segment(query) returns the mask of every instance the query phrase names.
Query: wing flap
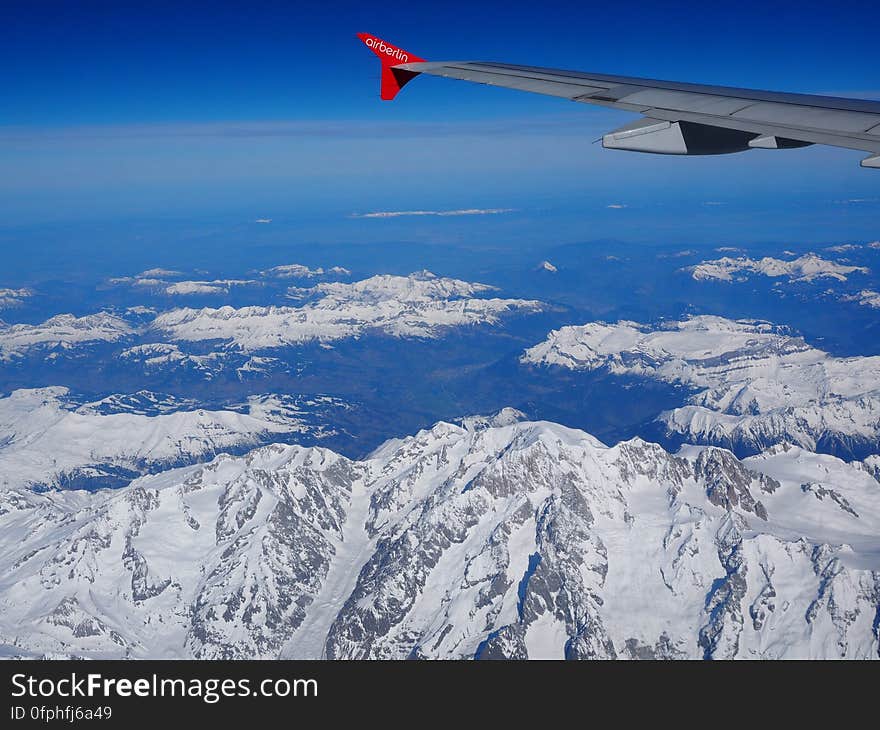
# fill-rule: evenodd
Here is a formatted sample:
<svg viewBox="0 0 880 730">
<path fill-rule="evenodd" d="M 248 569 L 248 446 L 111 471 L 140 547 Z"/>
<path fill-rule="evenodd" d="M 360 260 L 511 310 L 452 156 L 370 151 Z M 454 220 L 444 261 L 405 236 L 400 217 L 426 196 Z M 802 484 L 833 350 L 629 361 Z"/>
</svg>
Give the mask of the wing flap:
<svg viewBox="0 0 880 730">
<path fill-rule="evenodd" d="M 653 108 L 657 107 L 661 108 L 687 110 L 720 115 L 729 115 L 739 111 L 753 104 L 750 100 L 690 92 L 673 91 L 661 89 L 645 89 L 625 97 L 625 102 Z"/>
<path fill-rule="evenodd" d="M 768 102 L 758 102 L 731 115 L 744 119 L 790 125 L 797 127 L 819 129 L 837 132 L 865 132 L 880 121 L 880 116 L 864 113 Z"/>
</svg>

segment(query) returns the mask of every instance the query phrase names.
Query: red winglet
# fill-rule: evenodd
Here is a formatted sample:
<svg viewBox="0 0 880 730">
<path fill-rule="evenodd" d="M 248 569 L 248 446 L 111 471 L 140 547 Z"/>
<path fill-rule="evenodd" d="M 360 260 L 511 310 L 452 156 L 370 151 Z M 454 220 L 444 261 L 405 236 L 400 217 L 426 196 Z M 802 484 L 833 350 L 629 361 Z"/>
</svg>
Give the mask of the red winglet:
<svg viewBox="0 0 880 730">
<path fill-rule="evenodd" d="M 380 96 L 382 100 L 392 100 L 404 85 L 419 73 L 394 67 L 402 64 L 416 62 L 421 62 L 425 60 L 390 44 L 370 34 L 359 32 L 358 37 L 378 56 L 382 64 L 381 79 L 381 89 Z"/>
</svg>

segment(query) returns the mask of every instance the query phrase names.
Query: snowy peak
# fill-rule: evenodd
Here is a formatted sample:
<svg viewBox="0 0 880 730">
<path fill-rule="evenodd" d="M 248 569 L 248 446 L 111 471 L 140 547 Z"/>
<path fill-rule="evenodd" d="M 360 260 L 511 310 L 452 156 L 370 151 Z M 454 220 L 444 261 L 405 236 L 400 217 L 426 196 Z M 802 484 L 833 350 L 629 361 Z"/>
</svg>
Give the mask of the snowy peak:
<svg viewBox="0 0 880 730">
<path fill-rule="evenodd" d="M 737 507 L 746 512 L 751 512 L 763 520 L 767 520 L 767 511 L 763 504 L 752 495 L 756 486 L 760 498 L 762 492 L 771 494 L 781 485 L 773 479 L 750 471 L 729 452 L 721 449 L 709 448 L 700 452 L 694 463 L 694 474 L 706 484 L 706 494 L 711 503 L 731 511 Z"/>
<path fill-rule="evenodd" d="M 526 415 L 522 412 L 514 408 L 506 407 L 489 416 L 473 416 L 462 419 L 461 424 L 467 429 L 475 430 L 512 425 L 518 422 L 526 420 Z"/>
</svg>

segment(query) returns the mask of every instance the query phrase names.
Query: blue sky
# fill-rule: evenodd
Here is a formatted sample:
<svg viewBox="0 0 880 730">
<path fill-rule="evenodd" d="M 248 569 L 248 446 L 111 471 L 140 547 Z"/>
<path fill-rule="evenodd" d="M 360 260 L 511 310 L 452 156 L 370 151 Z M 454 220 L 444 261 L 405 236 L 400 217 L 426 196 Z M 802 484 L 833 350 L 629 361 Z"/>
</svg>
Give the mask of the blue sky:
<svg viewBox="0 0 880 730">
<path fill-rule="evenodd" d="M 659 240 L 806 238 L 819 241 L 875 237 L 880 203 L 880 174 L 858 168 L 859 153 L 823 148 L 711 158 L 679 159 L 604 151 L 592 142 L 602 133 L 634 118 L 630 115 L 522 93 L 419 77 L 391 104 L 378 100 L 378 63 L 354 36 L 367 30 L 428 59 L 482 59 L 782 90 L 880 97 L 880 77 L 870 57 L 875 31 L 858 5 L 794 3 L 617 3 L 334 3 L 255 2 L 244 3 L 5 2 L 0 38 L 0 212 L 7 227 L 107 219 L 237 221 L 268 217 L 320 238 L 470 236 L 473 219 L 351 219 L 349 214 L 394 209 L 513 208 L 516 212 L 493 217 L 498 236 L 571 240 L 607 237 Z"/>
</svg>

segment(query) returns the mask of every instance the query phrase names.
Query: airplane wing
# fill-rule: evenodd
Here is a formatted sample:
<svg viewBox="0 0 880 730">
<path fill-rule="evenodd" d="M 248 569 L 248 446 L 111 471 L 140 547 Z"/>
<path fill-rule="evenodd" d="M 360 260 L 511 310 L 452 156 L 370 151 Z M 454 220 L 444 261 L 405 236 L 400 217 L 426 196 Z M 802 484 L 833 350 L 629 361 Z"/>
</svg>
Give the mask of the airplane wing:
<svg viewBox="0 0 880 730">
<path fill-rule="evenodd" d="M 757 148 L 778 149 L 822 144 L 864 151 L 871 154 L 860 162 L 863 167 L 880 169 L 880 101 L 754 90 L 551 69 L 490 62 L 461 61 L 428 62 L 367 33 L 358 36 L 382 61 L 381 99 L 392 100 L 402 86 L 421 73 L 532 92 L 634 112 L 643 117 L 603 136 L 603 147 L 661 154 L 693 155 L 724 154 Z"/>
</svg>

